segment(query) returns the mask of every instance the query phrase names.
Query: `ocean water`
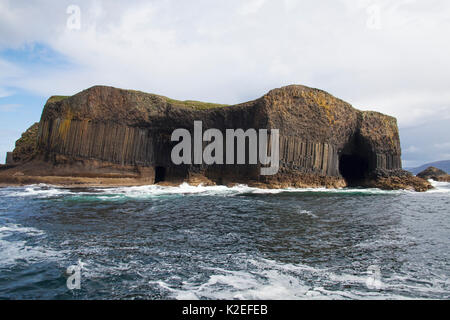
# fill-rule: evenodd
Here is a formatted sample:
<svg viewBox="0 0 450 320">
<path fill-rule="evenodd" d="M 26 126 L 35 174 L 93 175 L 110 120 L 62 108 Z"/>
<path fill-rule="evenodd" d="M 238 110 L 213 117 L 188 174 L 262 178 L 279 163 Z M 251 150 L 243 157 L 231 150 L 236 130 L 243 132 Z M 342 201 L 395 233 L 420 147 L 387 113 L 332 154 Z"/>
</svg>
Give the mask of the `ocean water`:
<svg viewBox="0 0 450 320">
<path fill-rule="evenodd" d="M 184 184 L 178 187 L 149 186 L 113 188 L 67 189 L 46 185 L 0 188 L 0 299 L 412 299 L 419 298 L 450 299 L 450 184 L 433 182 L 437 189 L 422 193 L 407 191 L 384 191 L 376 189 L 305 189 L 261 190 L 242 185 L 231 188 L 221 186 L 195 187 Z M 80 268 L 80 289 L 70 290 L 66 285 L 69 275 L 65 269 L 74 265 Z"/>
</svg>

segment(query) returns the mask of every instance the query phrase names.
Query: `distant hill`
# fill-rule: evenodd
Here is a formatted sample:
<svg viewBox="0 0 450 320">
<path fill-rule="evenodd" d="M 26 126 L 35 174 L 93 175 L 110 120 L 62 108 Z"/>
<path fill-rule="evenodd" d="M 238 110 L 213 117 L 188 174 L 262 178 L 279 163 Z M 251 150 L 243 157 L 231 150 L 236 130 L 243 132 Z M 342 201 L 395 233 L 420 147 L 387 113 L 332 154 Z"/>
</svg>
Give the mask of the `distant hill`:
<svg viewBox="0 0 450 320">
<path fill-rule="evenodd" d="M 418 173 L 426 169 L 431 166 L 433 166 L 439 169 L 443 170 L 447 173 L 450 173 L 450 160 L 442 160 L 444 161 L 439 161 L 428 163 L 425 164 L 418 167 L 412 168 L 405 168 L 405 170 L 407 170 L 411 172 L 416 175 Z"/>
</svg>

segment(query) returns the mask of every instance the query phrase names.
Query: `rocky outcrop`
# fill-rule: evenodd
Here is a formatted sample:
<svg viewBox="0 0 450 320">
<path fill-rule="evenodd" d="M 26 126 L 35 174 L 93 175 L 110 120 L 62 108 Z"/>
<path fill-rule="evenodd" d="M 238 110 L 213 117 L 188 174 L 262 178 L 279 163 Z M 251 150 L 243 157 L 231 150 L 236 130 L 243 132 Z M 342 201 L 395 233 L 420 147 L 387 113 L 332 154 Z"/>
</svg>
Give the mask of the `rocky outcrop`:
<svg viewBox="0 0 450 320">
<path fill-rule="evenodd" d="M 7 160 L 7 164 L 17 164 L 24 163 L 32 159 L 36 151 L 37 140 L 38 136 L 39 123 L 35 123 L 27 129 L 16 142 L 14 151 L 10 154 Z"/>
<path fill-rule="evenodd" d="M 12 165 L 14 163 L 13 156 L 13 152 L 7 152 L 6 157 L 6 159 L 5 164 L 8 165 Z"/>
<path fill-rule="evenodd" d="M 450 175 L 449 175 L 444 171 L 432 166 L 431 166 L 417 174 L 417 176 L 423 179 L 431 179 L 436 181 L 449 182 L 450 182 Z"/>
<path fill-rule="evenodd" d="M 51 99 L 46 103 L 39 125 L 36 149 L 33 153 L 32 160 L 14 169 L 26 176 L 49 176 L 105 179 L 125 177 L 135 179 L 135 183 L 151 183 L 156 182 L 177 183 L 184 181 L 199 183 L 221 184 L 244 183 L 264 187 L 308 187 L 313 186 L 342 187 L 346 185 L 412 188 L 421 191 L 429 186 L 428 181 L 406 174 L 401 168 L 401 151 L 396 119 L 380 113 L 354 109 L 351 105 L 323 91 L 298 85 L 293 85 L 273 90 L 257 100 L 231 106 L 189 101 L 179 101 L 153 94 L 96 85 L 71 97 L 59 97 Z M 170 158 L 171 150 L 176 143 L 169 141 L 173 130 L 179 128 L 187 129 L 192 133 L 195 119 L 203 122 L 203 129 L 216 128 L 223 132 L 227 129 L 280 129 L 280 168 L 277 174 L 270 176 L 260 176 L 260 165 L 207 165 L 203 164 L 175 165 Z M 391 182 L 393 177 L 404 184 Z M 386 176 L 379 176 L 380 169 Z"/>
<path fill-rule="evenodd" d="M 362 185 L 366 187 L 379 188 L 381 189 L 392 190 L 402 189 L 413 190 L 421 192 L 426 191 L 432 189 L 432 185 L 425 180 L 419 177 L 414 176 L 410 172 L 403 170 L 389 170 L 377 169 L 373 172 L 372 172 Z"/>
</svg>

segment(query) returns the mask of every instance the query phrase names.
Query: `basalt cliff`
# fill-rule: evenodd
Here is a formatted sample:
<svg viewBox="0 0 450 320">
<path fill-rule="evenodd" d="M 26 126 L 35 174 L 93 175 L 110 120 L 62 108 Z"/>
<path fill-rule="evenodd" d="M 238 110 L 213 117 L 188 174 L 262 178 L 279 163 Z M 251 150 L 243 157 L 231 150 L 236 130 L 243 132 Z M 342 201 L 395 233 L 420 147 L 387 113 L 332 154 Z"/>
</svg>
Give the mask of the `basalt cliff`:
<svg viewBox="0 0 450 320">
<path fill-rule="evenodd" d="M 8 155 L 7 164 L 0 168 L 0 183 L 7 184 L 47 183 L 67 185 L 109 185 L 175 184 L 185 182 L 196 184 L 228 184 L 243 183 L 260 187 L 342 187 L 346 186 L 377 187 L 385 189 L 413 189 L 417 191 L 424 191 L 432 187 L 426 180 L 413 176 L 401 168 L 401 152 L 398 130 L 395 118 L 376 112 L 357 110 L 347 103 L 323 91 L 298 85 L 293 85 L 272 90 L 257 100 L 230 106 L 191 101 L 179 101 L 153 94 L 102 86 L 95 86 L 69 97 L 51 97 L 45 105 L 40 122 L 28 130 L 16 143 L 16 149 Z M 177 142 L 171 142 L 171 133 L 178 128 L 184 128 L 192 132 L 195 120 L 202 121 L 204 130 L 214 128 L 224 132 L 228 129 L 279 129 L 279 143 L 280 157 L 278 174 L 268 176 L 260 175 L 260 164 L 223 165 L 189 164 L 175 165 L 171 160 L 171 150 Z"/>
</svg>

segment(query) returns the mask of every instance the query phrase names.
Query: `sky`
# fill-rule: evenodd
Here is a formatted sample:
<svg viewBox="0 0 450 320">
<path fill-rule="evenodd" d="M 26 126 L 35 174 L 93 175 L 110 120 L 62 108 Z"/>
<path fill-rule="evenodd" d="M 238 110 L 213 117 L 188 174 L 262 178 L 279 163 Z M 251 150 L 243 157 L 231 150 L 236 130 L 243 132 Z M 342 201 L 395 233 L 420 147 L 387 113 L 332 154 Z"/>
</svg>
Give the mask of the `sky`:
<svg viewBox="0 0 450 320">
<path fill-rule="evenodd" d="M 233 104 L 258 98 L 271 89 L 291 84 L 300 84 L 322 89 L 362 110 L 376 110 L 396 117 L 400 130 L 404 167 L 414 167 L 427 162 L 450 159 L 450 0 L 324 0 L 312 1 L 290 0 L 220 0 L 96 1 L 0 0 L 0 163 L 4 163 L 6 152 L 11 151 L 22 132 L 39 119 L 46 100 L 52 95 L 71 95 L 94 85 L 106 85 L 160 94 L 176 99 L 193 100 Z"/>
</svg>

